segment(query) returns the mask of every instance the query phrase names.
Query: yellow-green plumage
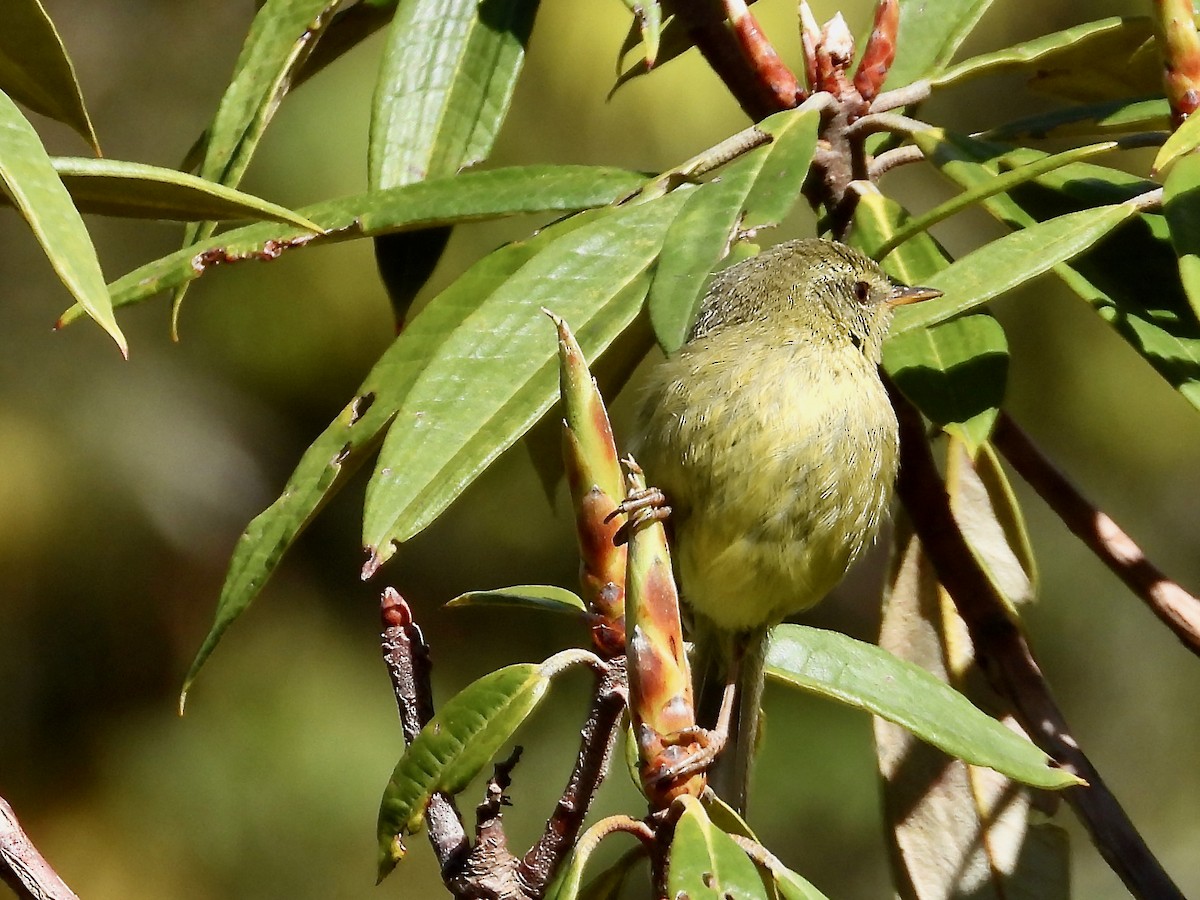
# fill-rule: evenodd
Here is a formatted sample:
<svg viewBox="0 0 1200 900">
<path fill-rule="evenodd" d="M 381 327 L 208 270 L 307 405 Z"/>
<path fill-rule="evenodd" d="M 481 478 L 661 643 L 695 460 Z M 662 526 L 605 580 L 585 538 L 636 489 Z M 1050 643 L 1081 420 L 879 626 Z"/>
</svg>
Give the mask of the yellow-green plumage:
<svg viewBox="0 0 1200 900">
<path fill-rule="evenodd" d="M 843 245 L 812 239 L 781 244 L 723 271 L 714 279 L 687 344 L 653 371 L 641 407 L 636 455 L 652 483 L 663 490 L 672 509 L 675 563 L 701 659 L 695 667 L 711 695 L 735 657 L 742 661 L 743 694 L 740 718 L 755 718 L 761 686 L 761 646 L 767 628 L 823 599 L 875 536 L 889 504 L 898 458 L 897 422 L 877 370 L 897 291 L 873 261 Z M 739 751 L 738 770 L 748 767 L 749 745 Z M 715 714 L 702 689 L 701 716 Z M 754 729 L 743 722 L 740 738 L 752 743 Z"/>
</svg>

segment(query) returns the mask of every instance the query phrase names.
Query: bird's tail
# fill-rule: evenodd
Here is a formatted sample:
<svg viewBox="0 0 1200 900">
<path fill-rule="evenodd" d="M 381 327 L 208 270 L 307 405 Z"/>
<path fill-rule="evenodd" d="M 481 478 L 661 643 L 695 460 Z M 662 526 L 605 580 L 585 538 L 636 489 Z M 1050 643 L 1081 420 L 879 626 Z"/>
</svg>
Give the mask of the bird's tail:
<svg viewBox="0 0 1200 900">
<path fill-rule="evenodd" d="M 735 690 L 727 744 L 708 773 L 708 785 L 728 804 L 741 813 L 745 812 L 752 766 L 758 743 L 761 698 L 763 691 L 766 630 L 758 630 L 734 634 L 716 628 L 706 621 L 701 620 L 694 623 L 692 631 L 696 650 L 693 665 L 696 687 L 698 723 L 705 728 L 715 729 L 727 686 L 733 680 Z"/>
</svg>

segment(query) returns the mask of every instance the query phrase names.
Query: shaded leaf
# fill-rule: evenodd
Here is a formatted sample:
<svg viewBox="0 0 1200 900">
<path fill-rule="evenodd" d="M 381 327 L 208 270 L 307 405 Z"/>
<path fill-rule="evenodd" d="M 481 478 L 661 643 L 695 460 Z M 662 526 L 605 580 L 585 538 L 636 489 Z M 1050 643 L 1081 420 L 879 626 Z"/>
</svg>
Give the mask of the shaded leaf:
<svg viewBox="0 0 1200 900">
<path fill-rule="evenodd" d="M 1163 210 L 1170 234 L 1171 242 L 1178 256 L 1178 266 L 1182 284 L 1194 315 L 1200 320 L 1200 156 L 1193 155 L 1180 160 L 1173 168 L 1164 185 Z M 1200 116 L 1194 116 L 1185 122 L 1185 127 L 1194 120 L 1200 122 Z"/>
<path fill-rule="evenodd" d="M 123 355 L 128 355 L 127 343 L 114 317 L 111 299 L 88 231 L 33 128 L 8 96 L 0 92 L 0 184 L 33 232 L 60 278 L 75 298 L 81 309 L 103 327 L 116 342 Z"/>
<path fill-rule="evenodd" d="M 962 82 L 979 76 L 1013 72 L 1024 75 L 1033 88 L 1083 101 L 1093 101 L 1152 94 L 1161 88 L 1161 75 L 1153 53 L 1141 52 L 1153 39 L 1154 25 L 1149 17 L 1109 17 L 1041 36 L 1014 46 L 967 59 L 951 67 L 931 80 L 934 87 Z"/>
<path fill-rule="evenodd" d="M 545 585 L 519 585 L 513 587 L 464 593 L 446 603 L 446 607 L 487 606 L 532 608 L 577 615 L 586 613 L 586 607 L 581 598 L 573 592 L 560 587 Z"/>
<path fill-rule="evenodd" d="M 180 700 L 181 710 L 192 683 L 227 629 L 255 599 L 285 553 L 316 513 L 376 447 L 406 393 L 442 341 L 467 317 L 477 301 L 532 259 L 545 245 L 566 231 L 590 220 L 585 213 L 546 230 L 527 242 L 507 245 L 477 263 L 425 307 L 377 361 L 352 400 L 303 455 L 280 496 L 251 522 L 235 547 L 218 602 L 215 620 L 186 676 Z"/>
<path fill-rule="evenodd" d="M 944 69 L 959 47 L 991 4 L 991 0 L 900 0 L 900 14 L 896 58 L 889 72 L 886 87 L 893 90 L 922 78 L 931 78 Z M 858 46 L 865 46 L 865 42 L 860 41 Z"/>
<path fill-rule="evenodd" d="M 684 811 L 677 821 L 667 863 L 667 897 L 686 897 L 690 900 L 750 900 L 754 898 L 767 898 L 767 893 L 755 866 L 735 841 L 712 824 L 700 802 L 686 795 L 678 801 L 684 805 Z"/>
<path fill-rule="evenodd" d="M 1032 793 L 991 770 L 951 760 L 894 724 L 878 718 L 874 722 L 877 753 L 884 782 L 884 810 L 898 895 L 904 899 L 967 896 L 1000 900 L 1016 896 L 1065 899 L 1068 874 L 1065 835 L 1053 825 L 1036 823 Z M 977 701 L 995 709 L 998 700 L 976 668 L 969 634 L 947 594 L 938 587 L 935 572 L 905 520 L 897 523 L 896 544 L 885 599 L 880 644 L 885 649 L 925 669 L 940 683 L 956 685 Z M 952 478 L 949 490 L 956 494 L 960 481 Z"/>
<path fill-rule="evenodd" d="M 974 445 L 986 438 L 993 425 L 1005 391 L 1008 357 L 1006 340 L 1001 326 L 988 313 L 977 313 L 887 339 L 884 345 L 883 367 L 909 399 L 939 426 L 968 438 Z M 856 208 L 851 241 L 869 255 L 878 256 L 888 244 L 896 247 L 884 259 L 884 267 L 892 277 L 903 284 L 925 284 L 949 264 L 946 254 L 927 233 L 912 232 L 905 221 L 905 211 L 894 201 L 874 192 L 863 194 Z"/>
<path fill-rule="evenodd" d="M 460 793 L 508 741 L 543 698 L 552 678 L 567 666 L 589 657 L 576 650 L 567 650 L 540 664 L 516 664 L 483 676 L 446 702 L 406 749 L 397 764 L 382 796 L 377 828 L 379 847 L 378 876 L 381 881 L 404 855 L 402 836 L 417 833 L 423 826 L 426 807 L 434 792 Z"/>
<path fill-rule="evenodd" d="M 545 893 L 546 900 L 575 900 L 580 897 L 592 900 L 616 896 L 629 869 L 645 855 L 645 849 L 640 846 L 622 855 L 620 859 L 590 882 L 586 888 L 581 888 L 584 871 L 591 855 L 603 839 L 614 832 L 608 820 L 601 820 L 586 830 L 576 843 L 565 863 L 560 869 Z"/>
<path fill-rule="evenodd" d="M 431 523 L 466 486 L 550 408 L 557 393 L 557 349 L 550 324 L 539 308 L 551 305 L 562 318 L 572 323 L 587 358 L 596 356 L 635 318 L 648 288 L 649 274 L 670 224 L 688 193 L 681 190 L 654 201 L 617 210 L 562 237 L 488 295 L 472 297 L 471 310 L 456 329 L 439 336 L 440 346 L 403 400 L 384 445 L 378 468 L 368 485 L 364 515 L 364 543 L 371 555 L 363 575 L 367 575 L 393 555 L 397 546 Z"/>
<path fill-rule="evenodd" d="M 35 112 L 66 124 L 76 131 L 99 154 L 99 144 L 85 106 L 72 61 L 53 23 L 40 0 L 5 0 L 0 6 L 0 90 Z"/>
<path fill-rule="evenodd" d="M 781 625 L 773 629 L 767 656 L 767 674 L 785 684 L 862 709 L 904 727 L 918 737 L 957 758 L 992 769 L 1031 786 L 1055 789 L 1081 784 L 1071 773 L 1052 767 L 1043 751 L 974 707 L 969 700 L 922 669 L 881 649 L 838 633 L 797 625 Z"/>
<path fill-rule="evenodd" d="M 1023 118 L 990 130 L 984 134 L 988 140 L 1003 141 L 1025 138 L 1039 138 L 1087 135 L 1120 134 L 1164 130 L 1170 126 L 1170 111 L 1166 99 L 1125 99 L 1064 108 Z"/>
<path fill-rule="evenodd" d="M 605 205 L 631 193 L 644 182 L 644 176 L 623 170 L 581 166 L 535 166 L 490 170 L 341 198 L 298 209 L 301 216 L 320 223 L 327 231 L 316 235 L 305 229 L 263 223 L 230 230 L 137 268 L 111 285 L 114 307 L 134 303 L 199 278 L 211 264 L 273 257 L 290 247 L 340 241 L 458 222 L 476 221 L 519 213 L 573 210 Z M 78 318 L 81 310 L 69 310 L 60 320 L 66 325 Z"/>
<path fill-rule="evenodd" d="M 266 219 L 289 223 L 313 231 L 320 231 L 319 225 L 284 207 L 177 170 L 121 160 L 65 157 L 53 157 L 50 161 L 80 212 L 114 216 L 171 220 L 228 219 Z"/>
<path fill-rule="evenodd" d="M 816 144 L 816 131 L 821 115 L 814 109 L 781 112 L 761 122 L 759 129 L 773 136 L 773 141 L 751 151 L 725 169 L 707 190 L 694 192 L 669 230 L 648 299 L 651 321 L 660 344 L 668 353 L 676 349 L 685 341 L 701 301 L 709 274 L 726 255 L 739 229 L 776 225 L 790 211 L 800 193 Z"/>
</svg>

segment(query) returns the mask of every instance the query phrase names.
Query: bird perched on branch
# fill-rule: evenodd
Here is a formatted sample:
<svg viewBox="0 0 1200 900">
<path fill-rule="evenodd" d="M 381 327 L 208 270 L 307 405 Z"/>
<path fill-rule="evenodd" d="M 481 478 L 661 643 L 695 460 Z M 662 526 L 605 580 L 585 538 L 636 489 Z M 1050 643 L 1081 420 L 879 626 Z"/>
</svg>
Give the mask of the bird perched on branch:
<svg viewBox="0 0 1200 900">
<path fill-rule="evenodd" d="M 736 808 L 744 808 L 762 689 L 767 629 L 822 599 L 873 540 L 887 512 L 897 468 L 899 426 L 877 368 L 894 307 L 939 295 L 934 289 L 895 286 L 874 261 L 844 245 L 816 238 L 782 243 L 720 272 L 713 280 L 685 346 L 654 369 L 640 407 L 636 453 L 651 483 L 662 490 L 672 511 L 675 565 L 684 601 L 690 613 L 701 725 L 713 726 L 723 698 L 731 715 L 728 742 L 709 778 L 719 794 Z"/>
</svg>

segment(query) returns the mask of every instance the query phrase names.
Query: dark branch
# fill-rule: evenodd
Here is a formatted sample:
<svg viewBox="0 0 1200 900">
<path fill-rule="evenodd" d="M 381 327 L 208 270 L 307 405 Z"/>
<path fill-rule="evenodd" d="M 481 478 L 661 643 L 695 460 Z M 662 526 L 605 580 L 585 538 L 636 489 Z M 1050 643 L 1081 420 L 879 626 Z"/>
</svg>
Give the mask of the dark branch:
<svg viewBox="0 0 1200 900">
<path fill-rule="evenodd" d="M 968 628 L 982 668 L 996 690 L 1012 704 L 1012 710 L 1031 739 L 1062 766 L 1089 783 L 1062 792 L 1088 830 L 1099 851 L 1135 897 L 1183 900 L 1183 896 L 1157 861 L 1093 765 L 1079 747 L 1053 697 L 1023 635 L 972 554 L 950 511 L 949 499 L 928 445 L 920 413 L 890 385 L 901 426 L 901 466 L 896 488 L 924 548 Z"/>
<path fill-rule="evenodd" d="M 1108 515 L 1091 504 L 1038 449 L 1021 429 L 1006 414 L 1002 414 L 995 429 L 994 442 L 1020 475 L 1042 498 L 1062 520 L 1151 610 L 1194 653 L 1200 655 L 1200 600 L 1170 579 L 1149 561 L 1139 547 Z"/>
</svg>

